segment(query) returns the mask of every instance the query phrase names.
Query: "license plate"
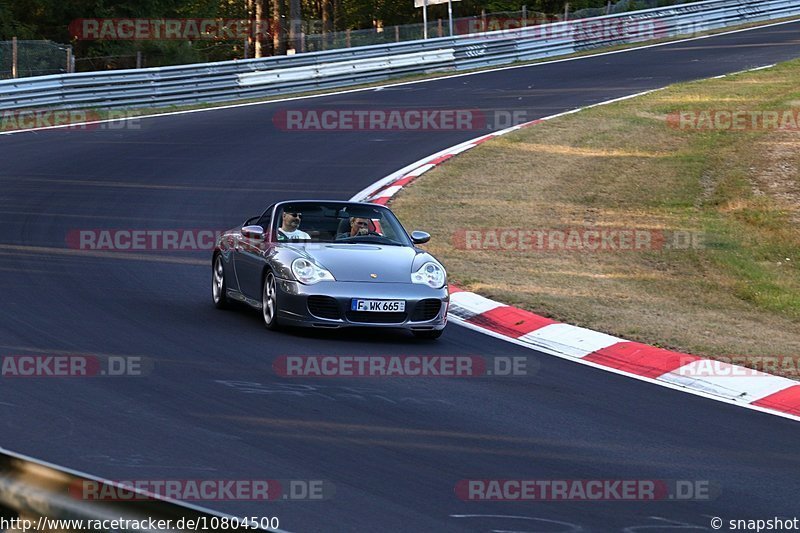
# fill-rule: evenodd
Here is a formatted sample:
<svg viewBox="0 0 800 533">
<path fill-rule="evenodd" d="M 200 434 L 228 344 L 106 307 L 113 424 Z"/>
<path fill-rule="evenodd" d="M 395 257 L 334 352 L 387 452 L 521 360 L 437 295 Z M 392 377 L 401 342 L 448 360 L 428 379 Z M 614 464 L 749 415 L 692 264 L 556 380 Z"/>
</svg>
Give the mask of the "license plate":
<svg viewBox="0 0 800 533">
<path fill-rule="evenodd" d="M 405 312 L 405 300 L 370 300 L 352 299 L 351 304 L 351 310 L 354 311 L 377 312 Z"/>
</svg>

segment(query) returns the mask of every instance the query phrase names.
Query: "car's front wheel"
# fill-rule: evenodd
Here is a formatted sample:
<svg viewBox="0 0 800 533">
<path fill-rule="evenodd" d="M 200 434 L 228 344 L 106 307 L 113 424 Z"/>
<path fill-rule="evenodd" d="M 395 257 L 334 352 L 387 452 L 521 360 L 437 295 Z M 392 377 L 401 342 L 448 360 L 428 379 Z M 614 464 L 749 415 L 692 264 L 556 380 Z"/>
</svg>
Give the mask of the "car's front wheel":
<svg viewBox="0 0 800 533">
<path fill-rule="evenodd" d="M 440 330 L 414 330 L 413 332 L 414 336 L 418 338 L 429 339 L 438 339 L 442 334 L 444 330 L 442 329 Z"/>
<path fill-rule="evenodd" d="M 272 272 L 268 272 L 265 277 L 263 285 L 262 296 L 262 317 L 265 325 L 268 329 L 275 330 L 279 327 L 277 316 L 278 312 L 277 284 L 276 280 Z"/>
<path fill-rule="evenodd" d="M 225 276 L 222 256 L 219 253 L 214 260 L 212 268 L 212 297 L 214 305 L 219 309 L 224 309 L 228 307 L 228 301 L 226 292 L 227 288 L 225 282 Z"/>
</svg>

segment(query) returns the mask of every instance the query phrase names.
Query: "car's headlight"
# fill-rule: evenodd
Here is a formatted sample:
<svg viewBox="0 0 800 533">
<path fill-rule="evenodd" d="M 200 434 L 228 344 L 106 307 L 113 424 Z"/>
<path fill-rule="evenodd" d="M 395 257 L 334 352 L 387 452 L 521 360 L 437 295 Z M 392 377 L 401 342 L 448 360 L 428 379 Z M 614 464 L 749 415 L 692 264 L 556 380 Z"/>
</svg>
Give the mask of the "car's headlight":
<svg viewBox="0 0 800 533">
<path fill-rule="evenodd" d="M 443 287 L 446 282 L 446 272 L 441 266 L 433 262 L 425 262 L 419 270 L 411 274 L 411 279 L 412 283 L 424 284 L 437 289 Z"/>
<path fill-rule="evenodd" d="M 292 262 L 291 270 L 297 280 L 304 284 L 310 285 L 322 281 L 335 281 L 335 279 L 329 271 L 304 258 L 299 258 Z"/>
</svg>

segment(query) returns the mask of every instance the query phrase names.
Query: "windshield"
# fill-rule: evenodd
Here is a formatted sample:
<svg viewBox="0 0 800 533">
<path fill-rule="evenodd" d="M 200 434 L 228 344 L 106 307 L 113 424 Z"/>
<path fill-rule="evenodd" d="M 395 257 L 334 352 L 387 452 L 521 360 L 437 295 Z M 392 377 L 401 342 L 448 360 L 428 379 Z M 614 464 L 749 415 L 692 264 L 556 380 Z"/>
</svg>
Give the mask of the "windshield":
<svg viewBox="0 0 800 533">
<path fill-rule="evenodd" d="M 382 206 L 374 205 L 314 202 L 301 202 L 278 205 L 273 223 L 273 229 L 277 242 L 291 242 L 295 241 L 352 244 L 360 243 L 411 246 L 411 241 L 400 223 L 390 210 Z"/>
</svg>

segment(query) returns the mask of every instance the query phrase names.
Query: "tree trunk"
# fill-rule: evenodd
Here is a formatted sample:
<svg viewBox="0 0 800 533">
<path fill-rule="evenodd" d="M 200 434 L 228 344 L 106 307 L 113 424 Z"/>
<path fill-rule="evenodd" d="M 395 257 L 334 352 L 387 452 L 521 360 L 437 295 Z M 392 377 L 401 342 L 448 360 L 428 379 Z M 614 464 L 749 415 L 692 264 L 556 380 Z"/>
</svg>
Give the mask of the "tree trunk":
<svg viewBox="0 0 800 533">
<path fill-rule="evenodd" d="M 263 57 L 263 45 L 262 40 L 263 36 L 262 34 L 265 28 L 264 20 L 264 8 L 263 4 L 264 0 L 255 0 L 255 20 L 253 26 L 254 30 L 255 50 L 254 58 L 259 58 Z"/>
<path fill-rule="evenodd" d="M 283 14 L 281 0 L 272 0 L 272 25 L 273 43 L 274 55 L 284 55 L 286 51 L 284 37 L 285 33 L 282 14 Z"/>
<path fill-rule="evenodd" d="M 346 23 L 343 10 L 341 3 L 341 0 L 333 0 L 333 31 L 342 31 L 346 28 Z"/>
</svg>

